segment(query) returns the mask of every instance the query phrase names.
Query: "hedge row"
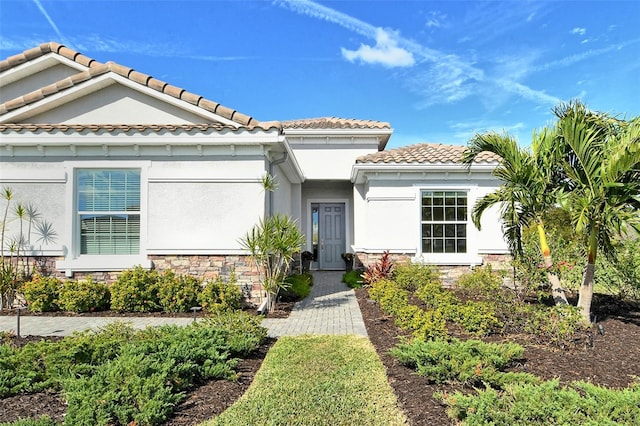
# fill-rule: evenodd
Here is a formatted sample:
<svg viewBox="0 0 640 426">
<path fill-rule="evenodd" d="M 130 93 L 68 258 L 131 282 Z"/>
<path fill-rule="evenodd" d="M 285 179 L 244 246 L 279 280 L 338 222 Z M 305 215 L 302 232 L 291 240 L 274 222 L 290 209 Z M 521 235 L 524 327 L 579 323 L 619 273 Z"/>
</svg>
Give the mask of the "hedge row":
<svg viewBox="0 0 640 426">
<path fill-rule="evenodd" d="M 154 270 L 146 270 L 139 266 L 122 273 L 115 283 L 110 286 L 90 279 L 77 281 L 70 280 L 64 282 L 54 277 L 34 276 L 32 280 L 23 284 L 21 290 L 31 311 L 35 312 L 56 311 L 87 312 L 111 309 L 123 312 L 150 312 L 163 310 L 167 312 L 188 312 L 193 306 L 201 306 L 209 312 L 239 309 L 243 296 L 234 275 L 227 283 L 220 278 L 212 281 L 204 282 L 194 277 L 176 274 L 170 270 L 160 273 Z"/>
</svg>

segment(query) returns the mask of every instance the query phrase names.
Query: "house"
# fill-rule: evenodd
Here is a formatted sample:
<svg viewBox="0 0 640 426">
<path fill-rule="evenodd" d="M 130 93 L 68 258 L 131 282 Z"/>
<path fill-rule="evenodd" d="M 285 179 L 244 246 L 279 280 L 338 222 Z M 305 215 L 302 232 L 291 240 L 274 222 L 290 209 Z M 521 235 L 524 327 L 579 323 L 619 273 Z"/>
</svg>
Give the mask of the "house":
<svg viewBox="0 0 640 426">
<path fill-rule="evenodd" d="M 52 41 L 0 61 L 0 186 L 13 188 L 15 203 L 35 203 L 53 238 L 29 236 L 25 249 L 51 272 L 69 277 L 91 276 L 112 282 L 120 271 L 139 265 L 207 277 L 235 274 L 247 291 L 258 290 L 256 270 L 237 241 L 264 216 L 280 212 L 296 218 L 307 240 L 307 249 L 315 254 L 313 269 L 344 269 L 343 252 L 356 252 L 358 261 L 367 265 L 388 249 L 396 259 L 412 259 L 440 265 L 446 271 L 462 271 L 484 262 L 502 260 L 508 251 L 494 210 L 484 215 L 482 232 L 470 223 L 470 211 L 476 199 L 494 189 L 499 183 L 491 174 L 497 158 L 487 155 L 469 169 L 459 163 L 463 147 L 427 144 L 384 150 L 393 132 L 389 123 L 331 117 L 288 121 L 262 121 L 114 62 L 101 63 Z M 269 174 L 279 183 L 275 192 L 265 191 L 262 180 Z M 19 221 L 10 222 L 7 234 L 16 233 Z"/>
</svg>

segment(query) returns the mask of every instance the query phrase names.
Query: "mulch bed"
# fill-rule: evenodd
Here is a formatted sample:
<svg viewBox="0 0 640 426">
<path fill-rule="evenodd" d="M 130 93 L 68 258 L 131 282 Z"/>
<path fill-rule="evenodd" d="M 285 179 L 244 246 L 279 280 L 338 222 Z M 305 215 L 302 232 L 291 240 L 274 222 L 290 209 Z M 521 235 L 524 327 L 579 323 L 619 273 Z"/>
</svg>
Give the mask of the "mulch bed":
<svg viewBox="0 0 640 426">
<path fill-rule="evenodd" d="M 583 341 L 568 349 L 560 349 L 533 343 L 522 336 L 508 336 L 509 341 L 515 341 L 525 347 L 524 360 L 512 371 L 527 371 L 546 379 L 559 378 L 563 384 L 575 380 L 586 380 L 598 384 L 615 388 L 625 387 L 633 382 L 633 376 L 640 376 L 640 311 L 634 306 L 621 305 L 611 299 L 601 298 L 595 300 L 594 309 L 605 334 L 593 331 L 593 347 Z M 387 353 L 406 333 L 396 327 L 393 320 L 380 311 L 379 306 L 369 300 L 366 289 L 357 289 L 356 293 L 370 339 L 387 370 L 388 379 L 397 396 L 401 408 L 405 413 L 411 425 L 454 425 L 446 415 L 444 407 L 432 398 L 434 392 L 441 391 L 451 392 L 457 390 L 472 391 L 455 385 L 435 385 L 398 362 Z M 175 426 L 195 425 L 222 412 L 231 405 L 246 391 L 269 349 L 275 341 L 270 338 L 256 353 L 239 364 L 240 378 L 236 383 L 222 380 L 211 381 L 191 390 L 166 425 Z M 63 419 L 66 408 L 61 395 L 43 392 L 35 394 L 15 396 L 1 400 L 0 422 L 15 420 L 19 417 L 38 417 L 45 414 L 59 420 Z M 273 317 L 286 317 L 293 304 L 282 304 L 278 308 Z M 29 341 L 41 339 L 37 337 L 12 338 L 13 344 L 22 345 Z M 493 337 L 492 342 L 507 338 Z"/>
<path fill-rule="evenodd" d="M 604 334 L 600 334 L 594 326 L 593 339 L 593 348 L 585 338 L 570 348 L 561 349 L 533 343 L 525 336 L 492 337 L 491 341 L 507 340 L 521 344 L 525 349 L 523 361 L 511 371 L 526 371 L 547 380 L 558 378 L 563 384 L 580 379 L 608 387 L 619 388 L 626 387 L 634 381 L 634 376 L 640 376 L 640 312 L 635 305 L 620 305 L 611 298 L 597 297 L 594 301 L 594 310 L 599 323 L 603 328 Z M 393 319 L 385 315 L 379 308 L 378 304 L 370 301 L 366 289 L 357 289 L 356 294 L 370 339 L 387 370 L 388 379 L 397 396 L 400 406 L 408 418 L 411 425 L 451 425 L 455 424 L 446 414 L 444 406 L 433 400 L 433 393 L 439 391 L 451 392 L 456 390 L 471 391 L 457 386 L 432 384 L 425 378 L 416 374 L 413 370 L 402 365 L 388 354 L 389 350 L 400 341 L 401 337 L 408 335 L 393 324 Z"/>
</svg>

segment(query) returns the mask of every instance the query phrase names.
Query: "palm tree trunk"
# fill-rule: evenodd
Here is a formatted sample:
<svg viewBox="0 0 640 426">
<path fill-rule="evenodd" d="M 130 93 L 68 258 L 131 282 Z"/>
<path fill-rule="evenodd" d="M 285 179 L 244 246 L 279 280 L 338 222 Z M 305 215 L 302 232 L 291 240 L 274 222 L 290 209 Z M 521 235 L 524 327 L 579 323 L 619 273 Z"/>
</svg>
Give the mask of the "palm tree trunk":
<svg viewBox="0 0 640 426">
<path fill-rule="evenodd" d="M 547 277 L 551 285 L 552 292 L 552 296 L 556 305 L 567 305 L 568 303 L 564 290 L 557 275 L 552 272 L 550 268 L 553 266 L 553 262 L 542 222 L 538 222 L 537 227 L 540 241 L 540 245 L 544 263 L 547 271 Z"/>
<path fill-rule="evenodd" d="M 590 262 L 586 265 L 585 272 L 584 271 L 583 281 L 580 289 L 578 303 L 577 305 L 582 315 L 584 322 L 590 324 L 591 322 L 591 318 L 590 311 L 593 295 L 594 280 L 595 264 Z"/>
<path fill-rule="evenodd" d="M 578 303 L 584 322 L 590 324 L 591 322 L 591 317 L 590 312 L 593 296 L 595 273 L 595 266 L 597 254 L 597 237 L 598 231 L 594 226 L 591 230 L 589 238 L 588 257 L 587 264 L 584 273 L 579 295 Z"/>
</svg>

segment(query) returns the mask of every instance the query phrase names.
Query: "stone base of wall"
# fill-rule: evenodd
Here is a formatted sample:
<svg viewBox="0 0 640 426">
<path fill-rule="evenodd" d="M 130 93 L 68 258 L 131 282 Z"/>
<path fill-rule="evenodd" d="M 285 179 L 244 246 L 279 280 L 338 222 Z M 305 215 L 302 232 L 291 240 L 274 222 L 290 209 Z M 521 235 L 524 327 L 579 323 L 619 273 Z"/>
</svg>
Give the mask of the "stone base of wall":
<svg viewBox="0 0 640 426">
<path fill-rule="evenodd" d="M 219 277 L 228 282 L 233 274 L 247 301 L 253 304 L 257 304 L 265 297 L 262 293 L 258 271 L 254 264 L 248 256 L 230 255 L 194 255 L 190 256 L 180 255 L 153 255 L 148 257 L 153 263 L 155 269 L 161 272 L 170 269 L 177 274 L 194 276 L 204 280 L 211 280 Z"/>
<path fill-rule="evenodd" d="M 448 287 L 453 287 L 461 276 L 472 271 L 474 267 L 469 265 L 434 265 L 440 270 L 443 286 Z M 507 272 L 512 270 L 510 264 L 511 256 L 503 254 L 487 254 L 482 255 L 483 265 L 490 265 L 494 271 L 503 271 Z M 358 252 L 356 255 L 355 267 L 363 269 L 374 264 L 381 258 L 382 254 L 378 253 L 370 253 Z M 413 256 L 412 254 L 402 254 L 390 253 L 391 261 L 395 264 L 408 264 Z M 505 286 L 512 282 L 513 278 L 509 273 L 505 273 Z"/>
<path fill-rule="evenodd" d="M 228 282 L 234 273 L 236 280 L 242 291 L 247 302 L 254 305 L 259 304 L 265 296 L 262 292 L 257 268 L 248 256 L 228 255 L 221 255 L 211 256 L 205 255 L 195 256 L 173 255 L 153 255 L 148 257 L 153 263 L 153 268 L 161 272 L 171 269 L 177 274 L 194 276 L 203 280 L 211 280 L 219 277 Z M 64 259 L 57 257 L 39 257 L 37 258 L 29 258 L 29 270 L 35 271 L 43 275 L 57 277 L 62 280 L 69 279 L 62 271 L 56 269 L 56 261 Z M 95 281 L 110 284 L 114 283 L 122 273 L 122 271 L 98 271 L 92 272 L 76 271 L 71 279 L 78 280 L 86 279 L 90 277 Z"/>
</svg>

